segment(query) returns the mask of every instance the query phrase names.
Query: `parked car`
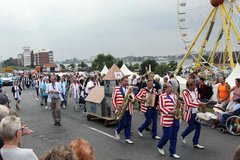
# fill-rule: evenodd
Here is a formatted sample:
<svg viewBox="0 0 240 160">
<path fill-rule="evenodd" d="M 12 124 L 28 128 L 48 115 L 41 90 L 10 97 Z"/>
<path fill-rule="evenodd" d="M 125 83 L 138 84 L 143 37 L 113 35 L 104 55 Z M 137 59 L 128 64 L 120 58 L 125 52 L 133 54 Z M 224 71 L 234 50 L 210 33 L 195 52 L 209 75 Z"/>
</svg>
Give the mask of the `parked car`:
<svg viewBox="0 0 240 160">
<path fill-rule="evenodd" d="M 4 84 L 5 86 L 8 85 L 13 85 L 13 78 L 12 80 L 13 74 L 11 73 L 2 73 L 3 86 Z"/>
</svg>

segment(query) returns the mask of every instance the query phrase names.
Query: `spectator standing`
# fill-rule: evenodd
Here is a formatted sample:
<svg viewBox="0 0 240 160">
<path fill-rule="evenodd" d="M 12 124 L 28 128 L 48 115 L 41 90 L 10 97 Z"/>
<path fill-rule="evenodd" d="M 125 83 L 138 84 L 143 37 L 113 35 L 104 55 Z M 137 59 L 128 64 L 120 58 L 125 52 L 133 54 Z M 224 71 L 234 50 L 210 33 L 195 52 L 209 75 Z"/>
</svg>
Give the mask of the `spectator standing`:
<svg viewBox="0 0 240 160">
<path fill-rule="evenodd" d="M 3 159 L 4 160 L 38 160 L 37 156 L 36 155 L 33 151 L 32 149 L 19 148 L 18 145 L 21 141 L 22 134 L 23 136 L 26 131 L 28 129 L 21 125 L 21 123 L 20 118 L 18 118 L 14 116 L 8 116 L 4 118 L 3 118 L 0 124 L 0 133 L 4 141 L 4 145 L 1 150 L 1 155 Z"/>
</svg>

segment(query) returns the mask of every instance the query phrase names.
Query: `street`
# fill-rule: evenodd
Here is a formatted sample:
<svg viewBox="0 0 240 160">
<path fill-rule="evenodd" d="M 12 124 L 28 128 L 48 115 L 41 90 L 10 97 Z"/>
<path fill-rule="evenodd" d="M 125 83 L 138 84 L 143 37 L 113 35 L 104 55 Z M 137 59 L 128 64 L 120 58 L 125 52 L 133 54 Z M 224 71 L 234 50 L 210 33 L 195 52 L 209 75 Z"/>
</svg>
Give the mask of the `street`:
<svg viewBox="0 0 240 160">
<path fill-rule="evenodd" d="M 169 142 L 164 148 L 165 152 L 165 156 L 160 155 L 157 150 L 156 143 L 157 145 L 157 140 L 152 140 L 150 132 L 144 131 L 144 138 L 140 138 L 137 133 L 137 129 L 144 121 L 144 116 L 138 111 L 134 112 L 132 124 L 133 137 L 134 145 L 125 144 L 123 132 L 121 135 L 121 141 L 114 139 L 114 126 L 104 127 L 102 120 L 97 120 L 87 121 L 86 117 L 83 113 L 83 108 L 81 108 L 79 112 L 74 112 L 73 107 L 69 103 L 67 109 L 61 109 L 62 119 L 62 127 L 54 126 L 50 110 L 44 110 L 44 106 L 40 106 L 39 100 L 36 97 L 33 89 L 31 89 L 22 91 L 22 98 L 20 106 L 20 111 L 17 111 L 23 122 L 29 125 L 29 126 L 34 132 L 33 134 L 23 137 L 23 147 L 28 148 L 32 148 L 37 155 L 40 156 L 47 150 L 58 145 L 66 145 L 76 138 L 82 138 L 88 140 L 93 146 L 95 150 L 97 160 L 165 160 L 174 159 L 169 156 L 168 148 Z M 194 149 L 191 142 L 193 134 L 189 135 L 187 138 L 187 144 L 184 145 L 180 140 L 180 134 L 185 127 L 187 126 L 185 122 L 182 122 L 179 134 L 179 138 L 177 146 L 177 154 L 181 156 L 181 159 L 186 160 L 231 160 L 238 145 L 240 145 L 240 137 L 230 135 L 229 133 L 221 134 L 215 129 L 208 127 L 202 126 L 200 144 L 206 147 L 204 150 Z M 10 105 L 15 109 L 15 103 L 12 95 L 10 91 L 11 87 L 4 87 L 3 89 L 12 101 Z M 162 130 L 158 123 L 158 135 L 161 136 Z"/>
</svg>

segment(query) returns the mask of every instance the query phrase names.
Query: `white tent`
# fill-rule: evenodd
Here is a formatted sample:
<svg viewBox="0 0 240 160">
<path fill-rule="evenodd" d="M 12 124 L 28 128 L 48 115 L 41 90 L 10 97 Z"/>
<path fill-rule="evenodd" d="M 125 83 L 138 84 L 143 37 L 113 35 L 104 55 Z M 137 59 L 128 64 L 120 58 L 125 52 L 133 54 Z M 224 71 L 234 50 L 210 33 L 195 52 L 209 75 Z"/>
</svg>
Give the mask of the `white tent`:
<svg viewBox="0 0 240 160">
<path fill-rule="evenodd" d="M 133 72 L 129 70 L 125 64 L 123 64 L 120 70 L 122 71 L 124 75 L 128 76 L 134 74 Z"/>
<path fill-rule="evenodd" d="M 235 80 L 236 78 L 240 78 L 240 65 L 237 63 L 231 74 L 226 78 L 226 82 L 232 87 L 235 86 Z"/>
<path fill-rule="evenodd" d="M 106 74 L 108 71 L 108 69 L 106 65 L 105 65 L 102 70 L 101 73 L 101 75 Z"/>
<path fill-rule="evenodd" d="M 176 78 L 179 82 L 181 84 L 186 84 L 187 80 L 183 78 L 180 76 L 176 76 Z"/>
</svg>

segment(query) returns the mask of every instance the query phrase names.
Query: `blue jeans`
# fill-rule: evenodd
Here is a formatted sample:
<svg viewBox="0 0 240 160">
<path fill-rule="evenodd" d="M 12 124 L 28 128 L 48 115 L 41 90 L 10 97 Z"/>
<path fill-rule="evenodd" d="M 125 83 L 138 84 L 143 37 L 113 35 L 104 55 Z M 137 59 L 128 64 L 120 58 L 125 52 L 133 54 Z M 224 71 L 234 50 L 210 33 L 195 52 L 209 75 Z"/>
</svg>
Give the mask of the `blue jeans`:
<svg viewBox="0 0 240 160">
<path fill-rule="evenodd" d="M 158 143 L 158 148 L 162 149 L 167 142 L 169 139 L 170 141 L 170 148 L 169 146 L 170 155 L 176 154 L 176 151 L 177 137 L 180 126 L 179 120 L 174 119 L 174 121 L 171 127 L 163 127 L 163 134 L 161 138 Z"/>
<path fill-rule="evenodd" d="M 66 107 L 66 95 L 64 95 L 63 93 L 61 94 L 63 99 L 61 102 L 61 106 L 65 105 Z"/>
<path fill-rule="evenodd" d="M 125 139 L 130 139 L 131 133 L 131 123 L 132 117 L 129 112 L 130 111 L 126 111 L 124 114 L 124 115 L 120 121 L 119 120 L 118 127 L 117 126 L 116 130 L 118 134 L 120 133 L 122 129 L 125 129 Z"/>
<path fill-rule="evenodd" d="M 191 117 L 191 118 L 188 123 L 188 127 L 183 131 L 182 136 L 184 138 L 193 131 L 195 130 L 195 133 L 192 141 L 193 143 L 193 145 L 195 145 L 199 144 L 199 140 L 201 129 L 201 124 L 199 123 L 195 120 L 196 116 L 196 114 L 192 114 Z"/>
<path fill-rule="evenodd" d="M 154 138 L 157 134 L 157 112 L 156 108 L 152 108 L 150 109 L 148 108 L 145 114 L 146 119 L 145 122 L 137 129 L 141 132 L 143 132 L 143 130 L 147 128 L 151 123 L 152 122 L 153 122 L 152 125 L 153 123 L 152 130 L 152 138 Z"/>
</svg>

